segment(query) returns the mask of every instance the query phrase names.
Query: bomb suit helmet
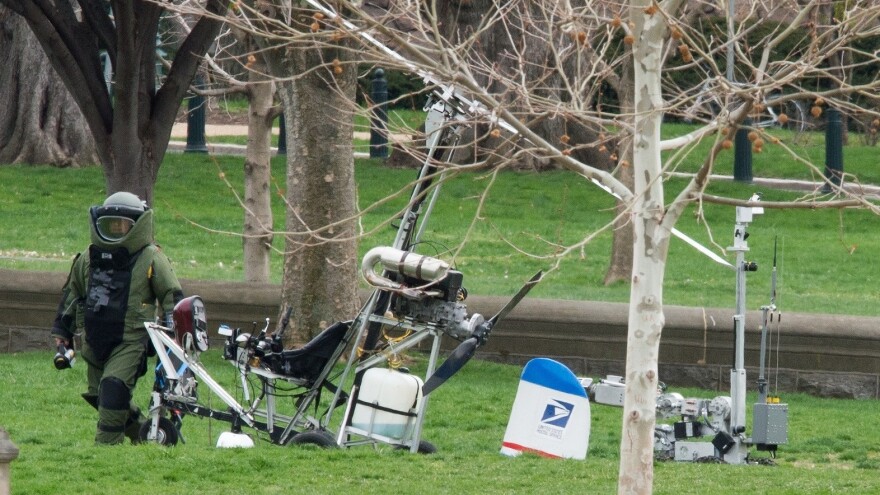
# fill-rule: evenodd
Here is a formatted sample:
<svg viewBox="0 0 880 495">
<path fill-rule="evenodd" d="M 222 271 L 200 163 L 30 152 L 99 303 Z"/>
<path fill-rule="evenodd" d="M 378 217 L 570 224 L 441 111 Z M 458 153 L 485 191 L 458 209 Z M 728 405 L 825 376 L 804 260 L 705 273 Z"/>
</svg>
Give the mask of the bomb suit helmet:
<svg viewBox="0 0 880 495">
<path fill-rule="evenodd" d="M 135 227 L 141 219 L 151 220 L 151 215 L 144 215 L 150 211 L 145 202 L 132 193 L 121 191 L 110 195 L 101 205 L 97 205 L 90 208 L 90 214 L 92 226 L 93 242 L 109 246 L 125 244 Z"/>
</svg>

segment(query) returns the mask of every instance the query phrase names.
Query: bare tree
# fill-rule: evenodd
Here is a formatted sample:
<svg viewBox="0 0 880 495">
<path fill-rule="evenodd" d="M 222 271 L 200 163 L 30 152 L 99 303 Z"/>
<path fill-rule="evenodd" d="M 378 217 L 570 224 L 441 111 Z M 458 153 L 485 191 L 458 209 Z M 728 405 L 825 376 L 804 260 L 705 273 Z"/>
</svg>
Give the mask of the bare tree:
<svg viewBox="0 0 880 495">
<path fill-rule="evenodd" d="M 261 37 L 259 55 L 265 59 L 269 74 L 275 78 L 286 119 L 287 144 L 286 217 L 285 244 L 281 315 L 289 308 L 295 309 L 290 320 L 291 331 L 285 337 L 288 342 L 304 343 L 331 323 L 348 319 L 359 307 L 356 279 L 357 255 L 355 186 L 352 136 L 357 70 L 351 63 L 355 56 L 347 38 L 334 36 L 330 20 L 312 11 L 269 2 L 257 2 L 252 6 L 242 6 L 237 12 L 236 27 Z"/>
<path fill-rule="evenodd" d="M 260 210 L 269 213 L 267 196 L 261 196 L 268 186 L 268 162 L 265 168 L 265 181 L 248 178 L 243 206 L 246 212 L 246 228 L 253 228 L 250 235 L 245 232 L 245 245 L 253 247 L 249 254 L 263 255 L 273 235 L 285 236 L 284 267 L 280 315 L 294 307 L 290 321 L 291 331 L 284 336 L 287 343 L 303 343 L 332 322 L 349 319 L 359 306 L 356 277 L 357 249 L 355 229 L 357 213 L 355 194 L 352 134 L 357 70 L 351 62 L 356 57 L 347 37 L 336 35 L 329 21 L 313 11 L 281 2 L 235 2 L 232 16 L 214 19 L 227 21 L 240 36 L 251 37 L 257 47 L 247 55 L 249 76 L 277 87 L 285 114 L 287 147 L 287 177 L 285 187 L 286 227 L 284 232 L 272 232 L 270 217 L 259 215 Z M 173 8 L 180 15 L 216 17 L 197 3 L 181 3 Z M 265 197 L 266 203 L 250 202 L 248 198 Z M 252 111 L 258 101 L 249 89 Z M 249 149 L 258 143 L 249 135 Z M 272 122 L 256 117 L 261 126 Z M 250 82 L 251 88 L 261 87 Z"/>
<path fill-rule="evenodd" d="M 217 0 L 207 0 L 206 7 L 212 15 L 202 16 L 179 47 L 164 83 L 156 88 L 156 37 L 160 20 L 166 9 L 166 4 L 143 0 L 121 1 L 103 2 L 80 1 L 76 4 L 47 0 L 2 0 L 0 3 L 22 17 L 42 46 L 52 66 L 64 82 L 82 113 L 94 139 L 99 160 L 103 167 L 107 191 L 128 190 L 151 202 L 154 184 L 166 150 L 177 111 L 204 54 L 214 41 L 229 3 Z M 114 90 L 112 96 L 104 78 L 100 55 L 105 52 L 112 68 Z"/>
<path fill-rule="evenodd" d="M 273 121 L 281 114 L 281 107 L 275 103 L 276 87 L 274 79 L 268 74 L 267 53 L 260 50 L 254 37 L 247 30 L 225 29 L 218 37 L 213 49 L 205 58 L 209 83 L 206 88 L 194 88 L 195 93 L 210 97 L 224 97 L 232 95 L 242 95 L 248 100 L 248 132 L 244 166 L 244 185 L 243 196 L 239 198 L 244 214 L 242 235 L 244 280 L 248 282 L 268 282 L 270 278 L 270 262 L 274 235 L 273 216 L 271 205 L 271 142 Z M 185 34 L 191 31 L 185 15 L 176 15 L 177 25 Z"/>
<path fill-rule="evenodd" d="M 245 161 L 245 194 L 244 199 L 245 213 L 243 235 L 244 264 L 245 280 L 252 282 L 268 282 L 271 250 L 274 229 L 271 205 L 271 150 L 270 146 L 272 123 L 277 116 L 274 103 L 275 89 L 274 83 L 267 75 L 267 66 L 261 58 L 253 58 L 248 86 L 249 115 L 247 154 Z"/>
</svg>

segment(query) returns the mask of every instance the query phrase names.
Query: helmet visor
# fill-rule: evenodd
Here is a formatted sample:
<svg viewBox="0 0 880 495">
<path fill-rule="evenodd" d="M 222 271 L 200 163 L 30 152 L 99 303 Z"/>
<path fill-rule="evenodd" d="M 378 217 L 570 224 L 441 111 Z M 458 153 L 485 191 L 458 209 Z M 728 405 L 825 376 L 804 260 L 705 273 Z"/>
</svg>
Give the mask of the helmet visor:
<svg viewBox="0 0 880 495">
<path fill-rule="evenodd" d="M 103 239 L 110 242 L 118 241 L 124 238 L 134 225 L 135 221 L 130 218 L 121 216 L 113 216 L 110 215 L 98 217 L 95 221 L 96 230 Z"/>
</svg>

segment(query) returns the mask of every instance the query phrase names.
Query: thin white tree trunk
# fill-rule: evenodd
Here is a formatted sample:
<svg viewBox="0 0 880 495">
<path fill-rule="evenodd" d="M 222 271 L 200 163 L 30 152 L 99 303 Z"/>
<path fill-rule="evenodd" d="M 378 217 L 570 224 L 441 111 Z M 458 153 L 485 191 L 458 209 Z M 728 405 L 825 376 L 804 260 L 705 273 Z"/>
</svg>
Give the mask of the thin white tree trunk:
<svg viewBox="0 0 880 495">
<path fill-rule="evenodd" d="M 633 216 L 634 238 L 633 267 L 627 343 L 626 382 L 618 493 L 623 494 L 652 494 L 653 476 L 653 434 L 655 423 L 655 399 L 658 381 L 659 344 L 664 324 L 662 297 L 669 233 L 662 224 L 664 213 L 664 198 L 661 174 L 660 135 L 663 105 L 661 91 L 662 48 L 666 27 L 661 14 L 645 14 L 645 9 L 652 5 L 650 1 L 633 0 L 631 15 L 634 27 L 635 132 L 633 141 L 634 185 L 635 198 Z"/>
</svg>

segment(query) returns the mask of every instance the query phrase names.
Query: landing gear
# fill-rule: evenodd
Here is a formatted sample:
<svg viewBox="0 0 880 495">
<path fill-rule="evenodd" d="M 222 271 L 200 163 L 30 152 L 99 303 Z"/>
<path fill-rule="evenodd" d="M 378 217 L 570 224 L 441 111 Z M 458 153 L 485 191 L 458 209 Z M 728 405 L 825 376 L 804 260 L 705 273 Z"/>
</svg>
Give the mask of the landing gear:
<svg viewBox="0 0 880 495">
<path fill-rule="evenodd" d="M 165 417 L 160 417 L 154 438 L 150 438 L 150 433 L 153 421 L 149 420 L 142 424 L 139 433 L 140 440 L 144 442 L 150 441 L 165 446 L 173 446 L 177 444 L 180 438 L 179 430 L 172 420 Z"/>
<path fill-rule="evenodd" d="M 436 453 L 437 451 L 436 447 L 431 443 L 424 440 L 420 440 L 418 446 L 417 453 L 427 455 Z M 409 450 L 409 447 L 405 446 L 398 446 L 397 449 L 402 450 Z"/>
<path fill-rule="evenodd" d="M 290 442 L 291 445 L 314 445 L 323 448 L 336 448 L 337 446 L 334 438 L 330 434 L 325 431 L 315 430 L 305 431 L 293 436 Z"/>
</svg>

